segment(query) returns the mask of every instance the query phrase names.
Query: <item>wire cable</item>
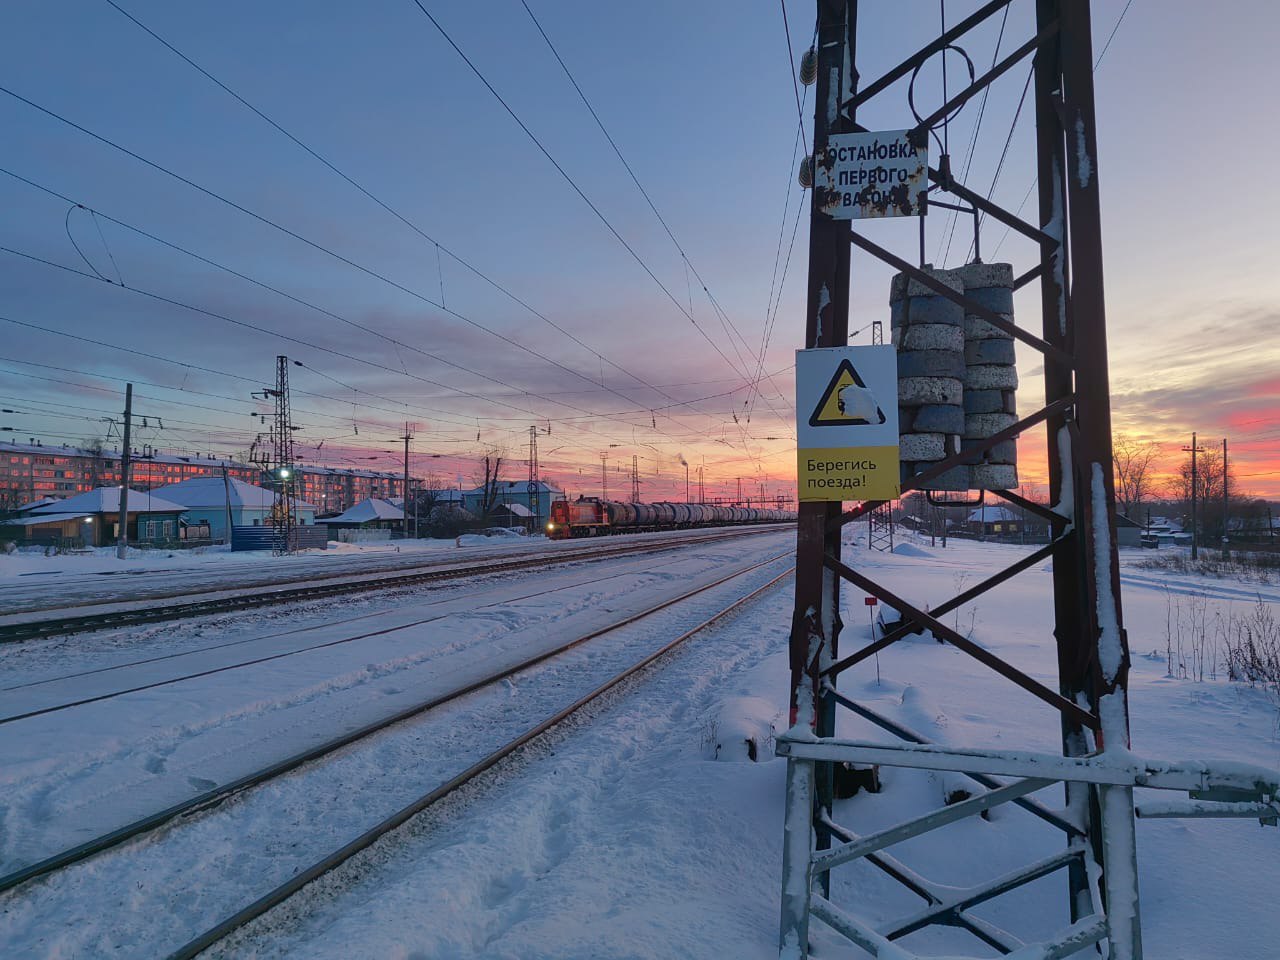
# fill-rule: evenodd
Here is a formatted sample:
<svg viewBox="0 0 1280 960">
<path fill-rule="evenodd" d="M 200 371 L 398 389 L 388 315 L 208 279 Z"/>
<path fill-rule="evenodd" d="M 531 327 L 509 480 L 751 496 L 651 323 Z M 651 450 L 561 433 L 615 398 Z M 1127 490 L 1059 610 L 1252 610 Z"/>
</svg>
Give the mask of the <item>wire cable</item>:
<svg viewBox="0 0 1280 960">
<path fill-rule="evenodd" d="M 687 318 L 716 352 L 735 372 L 749 379 L 749 373 L 739 370 L 678 299 L 610 222 L 493 86 L 485 76 L 419 0 L 412 0 L 415 5 L 534 144 L 607 229 L 676 307 L 679 312 Z"/>
<path fill-rule="evenodd" d="M 428 234 L 417 224 L 394 208 L 332 162 L 154 31 L 113 0 L 105 1 L 159 43 L 308 154 L 429 243 L 435 246 L 438 267 L 441 252 L 445 253 L 476 276 L 543 321 L 576 344 L 625 375 L 669 399 L 674 399 L 645 380 L 594 349 L 571 332 L 540 312 L 468 261 Z M 440 307 L 446 308 L 441 272 Z"/>
</svg>

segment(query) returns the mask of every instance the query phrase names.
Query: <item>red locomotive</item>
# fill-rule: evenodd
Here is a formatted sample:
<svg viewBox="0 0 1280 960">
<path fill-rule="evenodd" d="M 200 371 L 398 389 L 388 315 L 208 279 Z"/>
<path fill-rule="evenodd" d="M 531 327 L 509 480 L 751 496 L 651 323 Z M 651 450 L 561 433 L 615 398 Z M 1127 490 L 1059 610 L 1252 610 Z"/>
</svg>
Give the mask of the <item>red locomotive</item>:
<svg viewBox="0 0 1280 960">
<path fill-rule="evenodd" d="M 545 529 L 548 538 L 559 539 L 686 528 L 761 523 L 795 522 L 796 512 L 776 509 L 665 502 L 649 504 L 607 501 L 592 497 L 581 497 L 574 501 L 560 500 L 552 502 L 550 517 Z"/>
</svg>

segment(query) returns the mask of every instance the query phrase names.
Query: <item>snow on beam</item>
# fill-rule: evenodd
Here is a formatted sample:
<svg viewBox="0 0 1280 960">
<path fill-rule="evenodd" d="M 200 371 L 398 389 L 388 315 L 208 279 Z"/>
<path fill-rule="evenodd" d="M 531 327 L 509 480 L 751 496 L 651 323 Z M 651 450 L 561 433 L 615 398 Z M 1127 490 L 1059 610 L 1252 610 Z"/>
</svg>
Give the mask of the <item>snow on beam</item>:
<svg viewBox="0 0 1280 960">
<path fill-rule="evenodd" d="M 823 761 L 843 761 L 890 766 L 986 774 L 1024 778 L 1029 777 L 1117 786 L 1141 786 L 1161 789 L 1199 791 L 1223 787 L 1271 796 L 1280 794 L 1280 772 L 1245 763 L 1194 761 L 1172 762 L 1146 760 L 1122 750 L 1082 757 L 1069 757 L 1029 752 L 968 750 L 921 744 L 893 746 L 862 741 L 827 738 L 810 742 L 795 741 L 784 735 L 776 743 L 776 755 Z"/>
</svg>

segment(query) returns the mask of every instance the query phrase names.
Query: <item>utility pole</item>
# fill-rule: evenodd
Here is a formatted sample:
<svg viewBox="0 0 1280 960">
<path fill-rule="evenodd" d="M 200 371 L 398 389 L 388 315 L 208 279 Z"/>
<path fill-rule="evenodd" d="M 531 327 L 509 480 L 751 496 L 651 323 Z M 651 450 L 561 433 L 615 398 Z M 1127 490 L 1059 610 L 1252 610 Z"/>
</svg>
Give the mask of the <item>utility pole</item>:
<svg viewBox="0 0 1280 960">
<path fill-rule="evenodd" d="M 640 483 L 638 465 L 638 456 L 633 454 L 632 459 L 631 490 L 631 502 L 636 503 L 640 502 Z"/>
<path fill-rule="evenodd" d="M 229 547 L 231 544 L 233 525 L 231 501 L 231 494 L 229 473 L 227 465 L 224 463 L 221 470 L 224 483 L 226 534 L 226 541 Z"/>
<path fill-rule="evenodd" d="M 410 521 L 409 517 L 410 505 L 409 476 L 409 446 L 412 436 L 409 423 L 405 422 L 404 434 L 399 438 L 404 442 L 403 465 L 403 536 L 407 539 L 410 535 Z"/>
<path fill-rule="evenodd" d="M 131 457 L 131 447 L 132 384 L 127 382 L 124 415 L 121 467 L 121 487 L 119 493 L 117 555 L 118 559 L 125 559 L 128 546 L 128 498 L 130 479 Z"/>
<path fill-rule="evenodd" d="M 1191 504 L 1192 546 L 1191 556 L 1193 560 L 1198 559 L 1198 529 L 1197 510 L 1198 488 L 1197 453 L 1203 450 L 1197 446 L 1197 435 L 1193 431 L 1191 446 L 1182 448 L 1184 452 L 1190 452 L 1192 456 L 1191 465 Z"/>
<path fill-rule="evenodd" d="M 690 481 L 689 464 L 685 461 L 684 466 L 686 474 L 686 503 L 691 503 L 690 488 Z"/>
<path fill-rule="evenodd" d="M 600 457 L 601 461 L 602 477 L 602 487 L 601 500 L 608 500 L 607 473 L 608 452 L 606 451 L 601 453 Z"/>
<path fill-rule="evenodd" d="M 1223 456 L 1222 461 L 1223 510 L 1222 553 L 1223 560 L 1229 559 L 1229 539 L 1228 514 L 1229 510 L 1228 487 L 1228 439 L 1224 437 L 1222 443 Z"/>
<path fill-rule="evenodd" d="M 700 465 L 698 469 L 699 489 L 699 503 L 706 504 L 705 489 L 705 465 Z"/>
<path fill-rule="evenodd" d="M 740 505 L 743 502 L 742 485 L 742 477 L 736 478 L 737 488 L 737 500 Z"/>
<path fill-rule="evenodd" d="M 539 515 L 540 495 L 538 490 L 540 469 L 537 446 L 538 427 L 532 424 L 529 429 L 529 445 L 527 490 L 531 515 L 531 532 L 539 529 Z"/>
</svg>

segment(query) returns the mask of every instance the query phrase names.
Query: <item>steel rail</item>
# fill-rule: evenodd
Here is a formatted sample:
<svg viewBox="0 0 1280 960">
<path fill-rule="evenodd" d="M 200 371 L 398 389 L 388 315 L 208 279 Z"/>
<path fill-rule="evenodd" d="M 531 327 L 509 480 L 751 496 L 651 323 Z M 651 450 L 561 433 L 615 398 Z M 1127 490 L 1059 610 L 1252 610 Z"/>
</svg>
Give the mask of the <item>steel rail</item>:
<svg viewBox="0 0 1280 960">
<path fill-rule="evenodd" d="M 672 538 L 653 544 L 626 543 L 604 549 L 566 551 L 463 567 L 431 568 L 372 575 L 356 580 L 345 580 L 297 587 L 265 585 L 233 596 L 191 600 L 162 606 L 63 616 L 0 625 L 0 644 L 52 636 L 215 614 L 235 610 L 317 599 L 350 593 L 391 589 L 429 582 L 614 556 L 619 554 L 649 552 L 692 544 L 704 544 L 777 531 L 781 525 L 768 525 L 734 528 L 724 533 L 694 538 Z M 220 594 L 233 588 L 200 591 L 204 594 Z"/>
<path fill-rule="evenodd" d="M 233 796 L 283 775 L 396 724 L 446 704 L 606 634 L 631 624 L 790 555 L 788 551 L 666 600 L 522 661 L 423 702 L 411 705 L 387 716 L 209 790 L 22 868 L 0 877 L 0 894 L 37 878 L 48 875 L 139 836 L 153 831 L 177 818 L 215 807 Z M 770 585 L 787 575 L 788 571 L 771 581 Z"/>
<path fill-rule="evenodd" d="M 602 697 L 611 690 L 691 638 L 782 581 L 794 571 L 792 567 L 645 657 L 449 780 L 390 816 L 355 839 L 168 955 L 168 960 L 190 960 L 231 933 L 266 913 L 326 873 L 339 866 L 438 801 L 454 792 L 519 749 Z"/>
</svg>

